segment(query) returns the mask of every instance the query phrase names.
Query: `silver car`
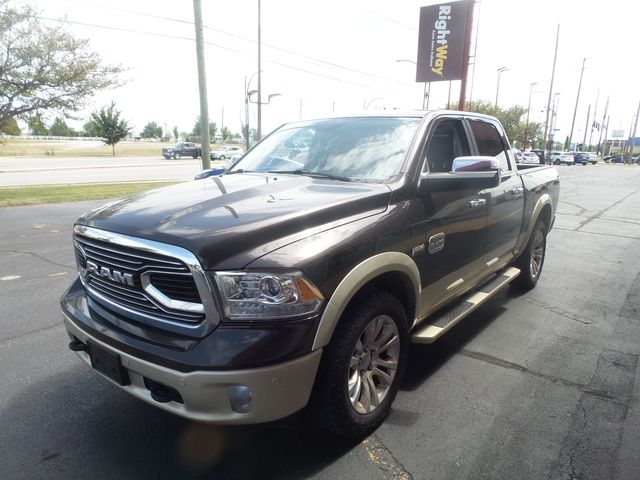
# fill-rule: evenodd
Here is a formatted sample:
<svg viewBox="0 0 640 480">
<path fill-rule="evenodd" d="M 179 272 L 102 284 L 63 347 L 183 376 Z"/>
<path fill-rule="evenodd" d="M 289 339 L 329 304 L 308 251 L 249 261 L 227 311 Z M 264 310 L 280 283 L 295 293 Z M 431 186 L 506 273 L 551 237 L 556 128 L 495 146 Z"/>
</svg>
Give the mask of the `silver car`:
<svg viewBox="0 0 640 480">
<path fill-rule="evenodd" d="M 240 155 L 244 153 L 243 147 L 228 145 L 230 146 L 224 146 L 217 150 L 210 152 L 210 160 L 223 160 L 228 159 L 235 155 Z"/>
</svg>

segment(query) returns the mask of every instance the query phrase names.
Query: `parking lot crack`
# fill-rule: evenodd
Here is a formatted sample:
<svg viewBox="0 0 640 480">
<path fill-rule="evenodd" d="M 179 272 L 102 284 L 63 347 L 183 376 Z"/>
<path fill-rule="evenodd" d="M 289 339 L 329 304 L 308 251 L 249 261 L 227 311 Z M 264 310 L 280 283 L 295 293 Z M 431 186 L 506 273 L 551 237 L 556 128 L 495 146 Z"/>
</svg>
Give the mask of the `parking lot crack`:
<svg viewBox="0 0 640 480">
<path fill-rule="evenodd" d="M 74 270 L 75 267 L 68 265 L 56 262 L 45 257 L 39 254 L 32 252 L 28 252 L 13 250 L 6 250 L 2 249 L 0 252 L 7 253 L 12 253 L 20 255 L 29 255 L 39 259 L 40 260 L 53 265 L 67 269 Z"/>
<path fill-rule="evenodd" d="M 538 300 L 531 298 L 522 298 L 526 302 L 538 306 L 557 314 L 561 316 L 585 325 L 590 325 L 596 323 L 595 321 L 582 316 L 559 307 L 547 304 Z"/>
<path fill-rule="evenodd" d="M 608 211 L 617 206 L 633 195 L 637 194 L 640 190 L 635 190 L 625 196 L 621 199 L 594 214 L 583 221 L 580 224 L 575 230 L 579 230 L 585 226 L 593 221 L 598 219 L 604 214 Z"/>
<path fill-rule="evenodd" d="M 401 462 L 398 461 L 386 445 L 374 434 L 372 434 L 362 442 L 364 448 L 370 461 L 376 465 L 383 473 L 385 477 L 394 480 L 413 480 L 413 475 L 405 469 Z"/>
<path fill-rule="evenodd" d="M 598 398 L 617 403 L 619 403 L 617 397 L 611 395 L 605 391 L 594 388 L 558 377 L 533 370 L 525 366 L 512 362 L 490 355 L 465 349 L 459 352 L 460 355 L 507 369 L 518 371 L 524 374 L 546 380 L 552 383 L 557 384 L 576 389 L 580 391 Z"/>
</svg>

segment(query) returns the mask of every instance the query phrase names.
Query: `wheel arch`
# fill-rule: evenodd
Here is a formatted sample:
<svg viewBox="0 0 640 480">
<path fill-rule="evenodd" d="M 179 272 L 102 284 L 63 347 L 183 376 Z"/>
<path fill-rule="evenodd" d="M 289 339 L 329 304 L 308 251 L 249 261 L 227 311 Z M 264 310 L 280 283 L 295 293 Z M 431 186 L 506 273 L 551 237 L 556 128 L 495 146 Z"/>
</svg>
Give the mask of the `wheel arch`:
<svg viewBox="0 0 640 480">
<path fill-rule="evenodd" d="M 370 257 L 354 267 L 342 280 L 327 303 L 319 324 L 313 344 L 313 350 L 324 347 L 331 339 L 336 326 L 345 310 L 358 294 L 366 288 L 373 287 L 383 288 L 397 295 L 405 308 L 409 324 L 407 328 L 411 328 L 416 314 L 419 310 L 421 287 L 420 275 L 417 266 L 411 257 L 401 252 L 385 252 Z"/>
<path fill-rule="evenodd" d="M 524 235 L 521 234 L 518 245 L 514 253 L 515 257 L 519 256 L 524 250 L 531 236 L 535 225 L 539 218 L 542 218 L 545 222 L 548 232 L 552 224 L 553 214 L 553 205 L 551 197 L 547 192 L 539 198 L 534 207 L 531 215 L 531 219 Z"/>
</svg>

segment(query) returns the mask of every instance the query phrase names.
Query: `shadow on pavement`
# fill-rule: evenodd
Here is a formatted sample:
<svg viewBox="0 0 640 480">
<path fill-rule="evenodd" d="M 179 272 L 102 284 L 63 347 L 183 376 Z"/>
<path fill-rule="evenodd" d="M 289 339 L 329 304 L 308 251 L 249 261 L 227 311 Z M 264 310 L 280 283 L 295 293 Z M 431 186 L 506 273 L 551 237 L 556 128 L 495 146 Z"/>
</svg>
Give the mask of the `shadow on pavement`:
<svg viewBox="0 0 640 480">
<path fill-rule="evenodd" d="M 134 399 L 82 365 L 78 365 L 27 388 L 10 400 L 0 415 L 1 442 L 6 448 L 0 449 L 0 462 L 3 466 L 3 478 L 128 478 L 145 479 L 174 478 L 242 478 L 307 478 L 344 455 L 359 443 L 338 438 L 316 427 L 302 415 L 295 415 L 284 420 L 265 425 L 245 427 L 218 427 L 190 422 Z"/>
</svg>

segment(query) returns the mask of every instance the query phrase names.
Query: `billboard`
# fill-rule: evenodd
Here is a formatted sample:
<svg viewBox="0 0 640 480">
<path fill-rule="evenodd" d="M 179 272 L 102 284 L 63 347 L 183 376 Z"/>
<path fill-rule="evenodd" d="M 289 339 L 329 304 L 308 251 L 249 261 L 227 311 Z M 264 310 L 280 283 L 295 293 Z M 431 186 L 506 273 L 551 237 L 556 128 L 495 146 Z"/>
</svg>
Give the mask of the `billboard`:
<svg viewBox="0 0 640 480">
<path fill-rule="evenodd" d="M 416 82 L 425 82 L 457 80 L 462 79 L 465 61 L 464 56 L 465 45 L 469 43 L 467 36 L 471 30 L 467 25 L 471 18 L 474 4 L 473 0 L 457 1 L 421 7 L 420 12 L 419 38 Z"/>
<path fill-rule="evenodd" d="M 612 137 L 615 138 L 621 138 L 625 136 L 623 130 L 613 130 L 612 133 Z"/>
</svg>

